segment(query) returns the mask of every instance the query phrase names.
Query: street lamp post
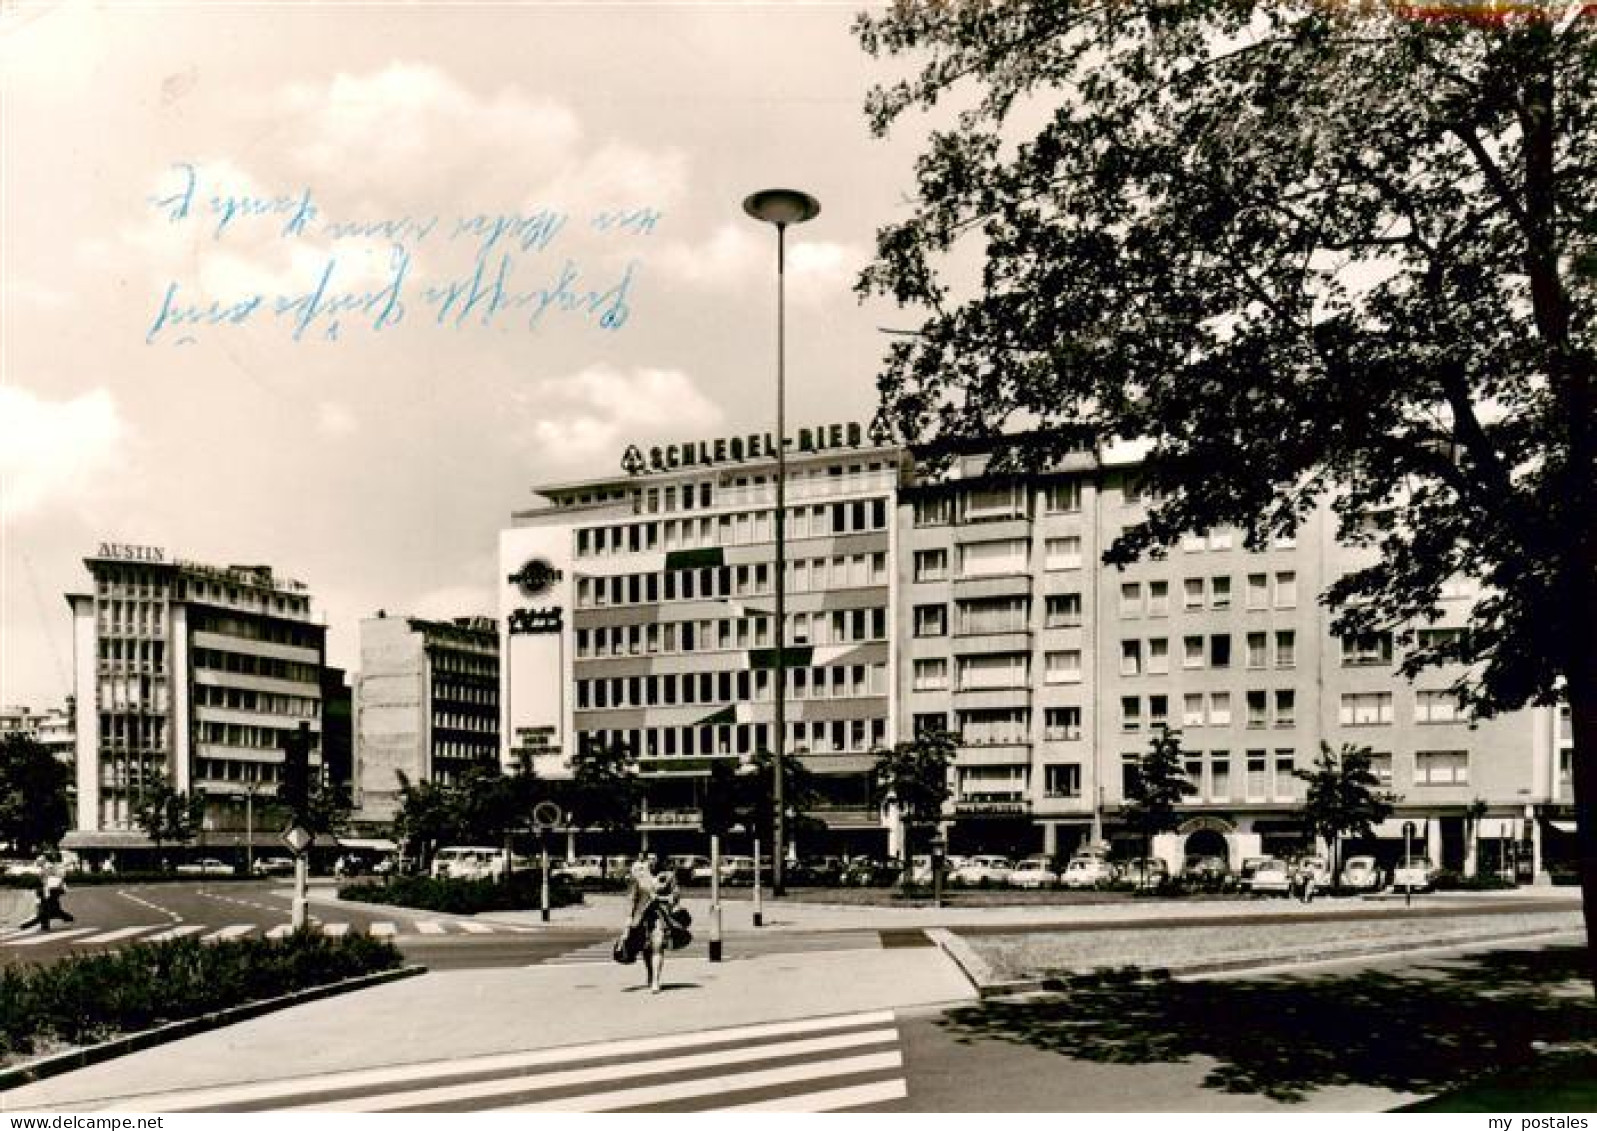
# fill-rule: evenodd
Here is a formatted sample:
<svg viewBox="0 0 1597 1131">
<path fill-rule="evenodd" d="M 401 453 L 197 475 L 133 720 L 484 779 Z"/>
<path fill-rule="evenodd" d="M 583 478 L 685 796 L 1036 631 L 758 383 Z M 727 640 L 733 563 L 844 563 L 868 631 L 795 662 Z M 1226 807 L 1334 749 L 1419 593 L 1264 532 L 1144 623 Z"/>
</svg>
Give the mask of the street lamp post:
<svg viewBox="0 0 1597 1131">
<path fill-rule="evenodd" d="M 786 742 L 785 573 L 785 227 L 812 219 L 821 212 L 819 202 L 808 194 L 792 189 L 768 189 L 752 194 L 742 203 L 745 211 L 751 218 L 775 225 L 777 234 L 777 339 L 775 545 L 775 626 L 773 655 L 775 676 L 772 884 L 773 898 L 784 895 L 784 843 L 783 754 Z"/>
</svg>

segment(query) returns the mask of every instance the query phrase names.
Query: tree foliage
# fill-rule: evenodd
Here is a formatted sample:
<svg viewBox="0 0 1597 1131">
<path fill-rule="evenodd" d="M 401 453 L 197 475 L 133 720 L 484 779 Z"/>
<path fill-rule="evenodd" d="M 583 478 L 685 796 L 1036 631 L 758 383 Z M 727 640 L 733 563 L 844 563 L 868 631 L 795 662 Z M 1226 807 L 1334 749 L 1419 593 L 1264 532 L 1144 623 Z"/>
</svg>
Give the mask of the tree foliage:
<svg viewBox="0 0 1597 1131">
<path fill-rule="evenodd" d="M 450 845 L 498 846 L 507 835 L 528 825 L 533 805 L 549 796 L 551 783 L 529 774 L 504 775 L 496 765 L 470 769 L 453 782 L 426 780 L 413 782 L 402 772 L 398 772 L 401 801 L 395 817 L 395 832 L 426 860 L 437 848 Z"/>
<path fill-rule="evenodd" d="M 157 774 L 136 798 L 133 814 L 135 824 L 149 837 L 159 854 L 162 844 L 185 844 L 194 839 L 203 827 L 205 800 L 203 793 L 176 790 L 163 774 Z"/>
<path fill-rule="evenodd" d="M 1294 775 L 1307 783 L 1302 809 L 1305 822 L 1313 832 L 1331 844 L 1331 875 L 1338 875 L 1338 841 L 1344 836 L 1369 836 L 1373 828 L 1391 815 L 1399 796 L 1379 789 L 1380 782 L 1371 769 L 1371 750 L 1346 744 L 1334 752 L 1328 743 L 1322 742 L 1320 754 L 1312 770 L 1294 770 Z"/>
<path fill-rule="evenodd" d="M 0 742 L 0 841 L 15 855 L 30 857 L 39 850 L 56 845 L 70 826 L 68 791 L 72 772 L 36 740 L 25 735 L 8 734 Z"/>
<path fill-rule="evenodd" d="M 642 804 L 642 787 L 633 753 L 626 745 L 585 739 L 571 759 L 571 780 L 560 783 L 568 822 L 574 827 L 602 829 L 617 832 L 630 832 L 636 828 Z"/>
<path fill-rule="evenodd" d="M 1569 697 L 1575 741 L 1574 788 L 1588 925 L 1597 938 L 1597 526 L 1597 21 L 1584 5 L 1553 0 L 1443 7 L 1311 0 L 976 0 L 943 4 L 901 3 L 858 19 L 859 40 L 871 55 L 913 61 L 912 73 L 871 93 L 866 113 L 879 134 L 918 109 L 943 114 L 918 163 L 915 203 L 878 234 L 877 255 L 858 286 L 915 310 L 919 326 L 892 347 L 879 380 L 878 433 L 944 450 L 964 439 L 1028 430 L 1036 441 L 998 461 L 1050 465 L 1070 449 L 1140 439 L 1154 503 L 1109 549 L 1110 561 L 1128 562 L 1189 532 L 1234 524 L 1256 548 L 1326 504 L 1338 514 L 1341 538 L 1370 551 L 1327 591 L 1339 633 L 1395 631 L 1405 674 L 1448 663 L 1477 715 Z M 1440 615 L 1442 586 L 1459 573 L 1483 583 L 1464 634 L 1417 634 Z"/>
<path fill-rule="evenodd" d="M 914 738 L 878 752 L 873 778 L 876 795 L 882 801 L 892 799 L 897 808 L 904 830 L 902 852 L 904 863 L 903 875 L 907 881 L 910 875 L 915 830 L 936 825 L 951 794 L 950 771 L 956 752 L 956 742 L 947 732 L 938 729 L 917 733 Z"/>
<path fill-rule="evenodd" d="M 1135 765 L 1127 783 L 1122 817 L 1127 826 L 1142 836 L 1151 856 L 1151 839 L 1158 834 L 1175 831 L 1181 820 L 1177 807 L 1183 800 L 1198 791 L 1184 771 L 1180 732 L 1161 725 L 1151 739 L 1149 748 Z"/>
</svg>

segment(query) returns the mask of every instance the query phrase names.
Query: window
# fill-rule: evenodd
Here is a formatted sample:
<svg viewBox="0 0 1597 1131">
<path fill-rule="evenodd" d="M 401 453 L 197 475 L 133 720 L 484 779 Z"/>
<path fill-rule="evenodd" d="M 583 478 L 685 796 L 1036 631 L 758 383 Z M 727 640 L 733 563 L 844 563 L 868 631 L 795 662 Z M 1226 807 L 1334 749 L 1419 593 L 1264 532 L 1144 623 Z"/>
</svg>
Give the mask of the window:
<svg viewBox="0 0 1597 1131">
<path fill-rule="evenodd" d="M 1215 668 L 1226 668 L 1230 666 L 1231 658 L 1231 639 L 1229 634 L 1217 634 L 1210 637 L 1210 665 Z"/>
<path fill-rule="evenodd" d="M 1121 674 L 1125 676 L 1134 676 L 1141 673 L 1141 642 L 1136 640 L 1122 641 Z"/>
<path fill-rule="evenodd" d="M 1275 693 L 1275 726 L 1279 728 L 1290 728 L 1295 726 L 1295 689 L 1278 689 Z"/>
<path fill-rule="evenodd" d="M 917 499 L 914 504 L 914 524 L 918 527 L 949 524 L 952 520 L 952 507 L 950 498 L 945 495 Z"/>
<path fill-rule="evenodd" d="M 1416 696 L 1416 723 L 1445 723 L 1461 721 L 1463 714 L 1457 694 L 1451 691 L 1419 691 Z"/>
<path fill-rule="evenodd" d="M 1210 758 L 1211 788 L 1210 797 L 1216 800 L 1227 800 L 1230 795 L 1229 755 L 1226 750 L 1211 751 Z"/>
<path fill-rule="evenodd" d="M 1290 799 L 1294 800 L 1302 796 L 1307 783 L 1295 776 L 1295 752 L 1289 749 L 1277 749 L 1275 753 L 1275 789 L 1277 798 Z"/>
<path fill-rule="evenodd" d="M 1376 753 L 1372 752 L 1370 756 L 1370 770 L 1377 780 L 1381 787 L 1386 788 L 1391 786 L 1393 780 L 1392 757 L 1391 753 L 1387 752 Z"/>
<path fill-rule="evenodd" d="M 1266 666 L 1267 636 L 1264 632 L 1253 632 L 1246 634 L 1246 666 L 1250 669 L 1261 669 Z"/>
<path fill-rule="evenodd" d="M 1121 698 L 1122 731 L 1136 731 L 1141 729 L 1141 697 L 1131 696 Z"/>
<path fill-rule="evenodd" d="M 1188 636 L 1183 638 L 1184 654 L 1183 667 L 1188 668 L 1201 668 L 1204 662 L 1205 650 L 1205 644 L 1203 636 Z"/>
<path fill-rule="evenodd" d="M 1082 603 L 1081 594 L 1052 594 L 1046 597 L 1045 614 L 1045 627 L 1068 627 L 1080 625 L 1082 616 Z"/>
<path fill-rule="evenodd" d="M 1358 666 L 1387 665 L 1392 662 L 1392 637 L 1388 631 L 1342 637 L 1342 662 L 1344 666 Z"/>
<path fill-rule="evenodd" d="M 960 576 L 968 578 L 1019 574 L 1027 572 L 1029 544 L 1024 538 L 967 544 L 960 547 Z"/>
<path fill-rule="evenodd" d="M 947 577 L 948 563 L 948 551 L 942 547 L 937 549 L 921 550 L 914 552 L 914 580 L 920 582 L 943 580 Z"/>
<path fill-rule="evenodd" d="M 1149 582 L 1148 591 L 1148 616 L 1163 616 L 1168 615 L 1168 583 L 1164 581 Z"/>
<path fill-rule="evenodd" d="M 1051 741 L 1078 741 L 1081 737 L 1081 708 L 1076 706 L 1069 707 L 1054 707 L 1045 709 L 1044 739 Z"/>
<path fill-rule="evenodd" d="M 997 487 L 972 489 L 961 496 L 963 522 L 974 523 L 1026 517 L 1026 490 L 1018 484 Z"/>
<path fill-rule="evenodd" d="M 1147 671 L 1151 674 L 1166 674 L 1169 670 L 1169 647 L 1167 638 L 1151 638 L 1148 642 L 1148 648 Z"/>
<path fill-rule="evenodd" d="M 1283 571 L 1275 573 L 1275 608 L 1295 608 L 1297 604 L 1297 579 L 1294 571 Z"/>
<path fill-rule="evenodd" d="M 1226 550 L 1231 549 L 1233 544 L 1233 536 L 1231 531 L 1222 529 L 1208 532 L 1208 547 L 1211 551 Z"/>
<path fill-rule="evenodd" d="M 1149 705 L 1148 718 L 1150 729 L 1156 729 L 1168 725 L 1169 711 L 1169 703 L 1168 696 L 1162 695 L 1154 695 L 1149 697 Z"/>
<path fill-rule="evenodd" d="M 937 690 L 946 688 L 948 680 L 948 664 L 946 658 L 934 658 L 930 659 L 915 659 L 913 671 L 913 688 L 917 691 Z"/>
<path fill-rule="evenodd" d="M 1028 741 L 1029 711 L 1023 708 L 1000 708 L 962 711 L 959 715 L 961 741 L 967 745 L 1006 745 L 1021 744 Z"/>
<path fill-rule="evenodd" d="M 1048 538 L 1045 543 L 1045 569 L 1050 570 L 1076 569 L 1081 567 L 1081 540 L 1078 535 L 1060 538 Z"/>
<path fill-rule="evenodd" d="M 915 713 L 912 720 L 914 735 L 920 736 L 947 731 L 948 723 L 946 714 L 941 712 Z"/>
<path fill-rule="evenodd" d="M 1210 579 L 1210 604 L 1213 609 L 1226 609 L 1230 607 L 1231 599 L 1230 576 L 1218 576 Z"/>
<path fill-rule="evenodd" d="M 962 601 L 958 603 L 959 623 L 958 631 L 963 634 L 998 633 L 1024 631 L 1028 628 L 1029 610 L 1029 599 L 1022 597 L 1003 597 L 996 598 Z"/>
<path fill-rule="evenodd" d="M 1247 777 L 1245 785 L 1247 800 L 1263 800 L 1268 794 L 1268 763 L 1265 750 L 1249 750 L 1246 757 L 1246 769 Z"/>
<path fill-rule="evenodd" d="M 1081 681 L 1081 654 L 1079 650 L 1045 652 L 1045 679 L 1047 683 L 1075 683 Z"/>
<path fill-rule="evenodd" d="M 1218 726 L 1226 726 L 1230 725 L 1231 718 L 1229 693 L 1223 692 L 1211 693 L 1210 700 L 1209 725 Z"/>
<path fill-rule="evenodd" d="M 1048 513 L 1070 513 L 1080 511 L 1082 494 L 1080 481 L 1049 483 L 1045 490 L 1045 505 Z"/>
<path fill-rule="evenodd" d="M 1464 634 L 1461 628 L 1433 628 L 1431 629 L 1420 629 L 1417 634 L 1418 644 L 1423 648 L 1430 649 L 1446 647 L 1460 642 Z"/>
<path fill-rule="evenodd" d="M 1183 767 L 1187 780 L 1192 786 L 1195 792 L 1194 796 L 1203 796 L 1203 760 L 1200 754 L 1194 754 L 1184 760 Z"/>
<path fill-rule="evenodd" d="M 1268 720 L 1268 697 L 1267 692 L 1260 690 L 1250 690 L 1246 692 L 1247 710 L 1247 727 L 1251 729 L 1261 729 L 1267 726 Z"/>
<path fill-rule="evenodd" d="M 1446 751 L 1442 752 L 1418 752 L 1415 756 L 1414 785 L 1457 785 L 1468 784 L 1468 753 L 1464 751 Z"/>
<path fill-rule="evenodd" d="M 1250 610 L 1261 610 L 1268 607 L 1268 576 L 1264 574 L 1249 574 L 1247 578 L 1246 599 L 1246 608 Z"/>
<path fill-rule="evenodd" d="M 959 690 L 982 690 L 1023 686 L 1029 681 L 1029 655 L 1024 653 L 969 656 L 958 658 Z"/>
<path fill-rule="evenodd" d="M 1184 580 L 1184 607 L 1189 610 L 1200 609 L 1204 606 L 1204 581 L 1200 578 L 1193 578 Z"/>
<path fill-rule="evenodd" d="M 1205 537 L 1201 534 L 1185 534 L 1182 539 L 1182 547 L 1185 552 L 1200 552 L 1204 550 L 1205 546 Z"/>
<path fill-rule="evenodd" d="M 1283 630 L 1276 632 L 1276 668 L 1295 668 L 1295 630 Z"/>
<path fill-rule="evenodd" d="M 930 637 L 947 635 L 947 613 L 946 606 L 939 604 L 916 606 L 914 610 L 914 634 L 918 637 Z"/>
<path fill-rule="evenodd" d="M 1187 693 L 1183 699 L 1183 726 L 1196 727 L 1205 725 L 1204 695 L 1198 693 Z"/>
<path fill-rule="evenodd" d="M 1048 798 L 1075 798 L 1081 796 L 1082 777 L 1081 766 L 1077 764 L 1045 765 L 1045 793 Z"/>
<path fill-rule="evenodd" d="M 1140 615 L 1142 611 L 1142 587 L 1140 583 L 1122 583 L 1120 598 L 1120 616 L 1125 617 L 1135 617 Z"/>
<path fill-rule="evenodd" d="M 1341 696 L 1339 722 L 1345 726 L 1388 724 L 1392 722 L 1392 693 L 1362 693 L 1358 694 L 1345 694 Z"/>
</svg>

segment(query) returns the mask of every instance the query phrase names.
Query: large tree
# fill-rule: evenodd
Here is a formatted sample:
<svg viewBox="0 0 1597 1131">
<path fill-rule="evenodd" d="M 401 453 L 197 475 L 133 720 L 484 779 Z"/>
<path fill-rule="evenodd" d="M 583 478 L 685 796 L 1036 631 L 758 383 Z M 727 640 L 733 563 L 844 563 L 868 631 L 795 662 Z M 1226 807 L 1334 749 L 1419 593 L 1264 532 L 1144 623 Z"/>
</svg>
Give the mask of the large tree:
<svg viewBox="0 0 1597 1131">
<path fill-rule="evenodd" d="M 1329 587 L 1338 632 L 1396 631 L 1406 673 L 1451 664 L 1478 715 L 1567 698 L 1572 709 L 1577 840 L 1589 938 L 1597 938 L 1597 448 L 1597 128 L 1597 22 L 1578 3 L 1521 1 L 1448 7 L 1304 0 L 972 0 L 937 4 L 901 3 L 856 25 L 867 52 L 913 60 L 906 77 L 873 91 L 866 110 L 879 134 L 910 111 L 945 104 L 917 169 L 918 199 L 878 235 L 878 255 L 859 283 L 863 294 L 886 294 L 923 316 L 892 348 L 880 380 L 880 432 L 931 444 L 1025 428 L 1039 439 L 1022 459 L 1044 461 L 1118 437 L 1143 439 L 1154 506 L 1110 548 L 1110 561 L 1128 562 L 1189 532 L 1236 524 L 1256 547 L 1329 499 L 1347 540 L 1370 547 L 1368 562 Z M 1465 634 L 1419 638 L 1415 629 L 1436 618 L 1442 585 L 1462 573 L 1484 585 Z"/>
<path fill-rule="evenodd" d="M 0 741 L 0 842 L 14 855 L 30 857 L 40 850 L 57 844 L 70 825 L 68 790 L 71 779 L 71 770 L 33 738 L 19 734 L 10 734 Z"/>
<path fill-rule="evenodd" d="M 1294 775 L 1307 783 L 1302 808 L 1305 821 L 1315 835 L 1326 840 L 1330 847 L 1330 881 L 1340 882 L 1340 839 L 1347 835 L 1368 836 L 1374 826 L 1389 818 L 1399 797 L 1381 789 L 1379 780 L 1371 768 L 1372 755 L 1369 748 L 1344 744 L 1338 752 L 1322 741 L 1320 755 L 1312 770 L 1293 770 Z"/>
<path fill-rule="evenodd" d="M 575 827 L 606 830 L 614 832 L 630 832 L 636 828 L 642 803 L 642 786 L 633 752 L 624 744 L 585 738 L 571 759 L 571 778 L 560 785 L 568 822 Z"/>
</svg>

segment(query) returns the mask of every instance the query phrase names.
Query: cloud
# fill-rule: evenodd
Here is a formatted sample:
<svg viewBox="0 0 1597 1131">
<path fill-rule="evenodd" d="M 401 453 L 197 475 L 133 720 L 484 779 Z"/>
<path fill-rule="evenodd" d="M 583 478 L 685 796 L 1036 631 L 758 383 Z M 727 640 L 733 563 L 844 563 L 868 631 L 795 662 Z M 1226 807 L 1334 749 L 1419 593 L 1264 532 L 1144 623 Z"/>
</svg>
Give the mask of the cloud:
<svg viewBox="0 0 1597 1131">
<path fill-rule="evenodd" d="M 108 390 L 101 388 L 69 401 L 49 402 L 19 387 L 0 387 L 0 516 L 13 521 L 50 508 L 75 507 L 89 500 L 123 456 L 128 431 Z"/>
<path fill-rule="evenodd" d="M 626 443 L 668 435 L 703 434 L 720 426 L 724 416 L 720 407 L 703 395 L 687 375 L 676 369 L 637 368 L 626 372 L 598 364 L 571 375 L 546 379 L 516 398 L 527 420 L 527 440 L 539 455 L 555 463 L 593 465 L 595 460 L 617 456 Z"/>
<path fill-rule="evenodd" d="M 331 437 L 343 437 L 355 433 L 359 427 L 359 422 L 352 411 L 345 405 L 330 401 L 325 401 L 318 404 L 317 409 L 316 428 L 324 435 Z"/>
<path fill-rule="evenodd" d="M 766 278 L 774 285 L 775 263 L 774 236 L 763 226 L 749 222 L 723 224 L 706 239 L 695 243 L 678 240 L 666 245 L 650 266 L 675 281 L 710 289 L 743 289 Z M 801 301 L 833 299 L 848 288 L 869 257 L 858 245 L 804 239 L 791 232 L 787 236 L 786 270 L 789 295 Z"/>
</svg>

